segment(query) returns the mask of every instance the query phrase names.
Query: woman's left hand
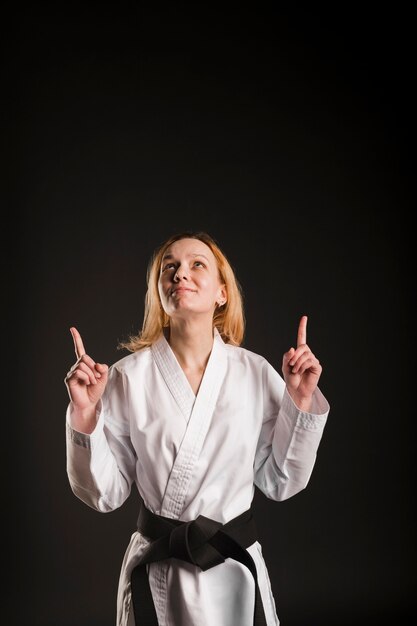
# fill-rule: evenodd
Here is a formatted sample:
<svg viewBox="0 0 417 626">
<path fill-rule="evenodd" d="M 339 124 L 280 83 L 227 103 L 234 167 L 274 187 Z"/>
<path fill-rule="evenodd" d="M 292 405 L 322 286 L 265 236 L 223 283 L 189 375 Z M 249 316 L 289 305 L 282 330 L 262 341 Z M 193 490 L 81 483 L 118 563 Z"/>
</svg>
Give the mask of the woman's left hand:
<svg viewBox="0 0 417 626">
<path fill-rule="evenodd" d="M 309 411 L 311 407 L 312 396 L 317 386 L 322 371 L 322 367 L 319 361 L 311 351 L 307 343 L 307 316 L 303 315 L 300 320 L 297 338 L 297 349 L 292 348 L 284 354 L 283 358 L 282 369 L 284 378 L 288 391 L 294 402 L 300 410 Z"/>
</svg>

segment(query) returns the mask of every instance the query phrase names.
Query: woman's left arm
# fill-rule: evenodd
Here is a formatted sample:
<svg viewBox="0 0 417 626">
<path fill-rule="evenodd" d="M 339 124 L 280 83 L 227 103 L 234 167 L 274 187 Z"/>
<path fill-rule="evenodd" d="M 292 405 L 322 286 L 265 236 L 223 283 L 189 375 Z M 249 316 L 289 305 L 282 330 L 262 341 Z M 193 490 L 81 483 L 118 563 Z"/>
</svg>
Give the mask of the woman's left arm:
<svg viewBox="0 0 417 626">
<path fill-rule="evenodd" d="M 283 369 L 284 379 L 270 366 L 265 380 L 264 389 L 265 408 L 267 413 L 264 417 L 257 446 L 254 469 L 255 473 L 255 483 L 266 496 L 275 500 L 285 500 L 307 487 L 316 460 L 317 452 L 330 408 L 329 404 L 317 384 L 322 371 L 320 363 L 306 344 L 306 329 L 307 319 L 304 315 L 300 321 L 297 340 L 297 349 L 292 348 L 283 356 Z"/>
</svg>

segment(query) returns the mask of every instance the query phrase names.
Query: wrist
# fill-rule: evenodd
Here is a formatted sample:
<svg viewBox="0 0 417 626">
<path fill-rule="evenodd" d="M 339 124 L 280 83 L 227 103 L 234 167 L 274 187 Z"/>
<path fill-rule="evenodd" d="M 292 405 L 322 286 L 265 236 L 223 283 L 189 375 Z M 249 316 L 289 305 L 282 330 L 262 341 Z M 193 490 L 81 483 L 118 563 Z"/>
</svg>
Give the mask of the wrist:
<svg viewBox="0 0 417 626">
<path fill-rule="evenodd" d="M 70 409 L 70 423 L 73 429 L 79 432 L 87 434 L 91 434 L 95 428 L 97 422 L 96 413 L 96 406 L 89 407 L 81 409 L 76 407 L 75 408 L 73 404 Z"/>
<path fill-rule="evenodd" d="M 288 389 L 289 394 L 291 397 L 298 410 L 309 413 L 311 410 L 312 404 L 312 400 L 313 400 L 312 396 L 306 397 L 299 396 L 298 394 L 293 393 L 289 390 Z"/>
</svg>

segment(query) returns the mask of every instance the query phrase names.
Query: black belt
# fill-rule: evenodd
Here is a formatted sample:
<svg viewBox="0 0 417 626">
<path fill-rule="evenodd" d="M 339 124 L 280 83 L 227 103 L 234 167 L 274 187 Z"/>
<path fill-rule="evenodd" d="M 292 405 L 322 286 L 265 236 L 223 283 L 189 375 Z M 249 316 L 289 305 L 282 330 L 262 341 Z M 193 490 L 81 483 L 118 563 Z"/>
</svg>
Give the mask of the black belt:
<svg viewBox="0 0 417 626">
<path fill-rule="evenodd" d="M 197 566 L 204 571 L 221 563 L 227 558 L 231 558 L 245 565 L 253 575 L 255 586 L 255 596 L 253 626 L 267 626 L 258 583 L 255 563 L 246 548 L 253 544 L 258 538 L 251 508 L 224 524 L 201 515 L 194 520 L 186 522 L 161 516 L 151 512 L 142 504 L 138 520 L 138 532 L 153 541 L 142 554 L 131 575 L 132 600 L 136 626 L 159 626 L 149 582 L 146 565 L 155 562 L 171 558 L 180 559 Z"/>
</svg>

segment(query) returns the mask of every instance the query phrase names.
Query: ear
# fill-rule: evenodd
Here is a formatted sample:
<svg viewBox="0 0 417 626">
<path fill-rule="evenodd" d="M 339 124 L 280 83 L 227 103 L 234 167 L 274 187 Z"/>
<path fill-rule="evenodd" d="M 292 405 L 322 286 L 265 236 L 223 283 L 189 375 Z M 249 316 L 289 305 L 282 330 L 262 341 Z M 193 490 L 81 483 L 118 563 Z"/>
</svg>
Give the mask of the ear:
<svg viewBox="0 0 417 626">
<path fill-rule="evenodd" d="M 216 302 L 218 306 L 223 306 L 227 301 L 227 293 L 226 286 L 222 285 L 218 291 Z"/>
</svg>

